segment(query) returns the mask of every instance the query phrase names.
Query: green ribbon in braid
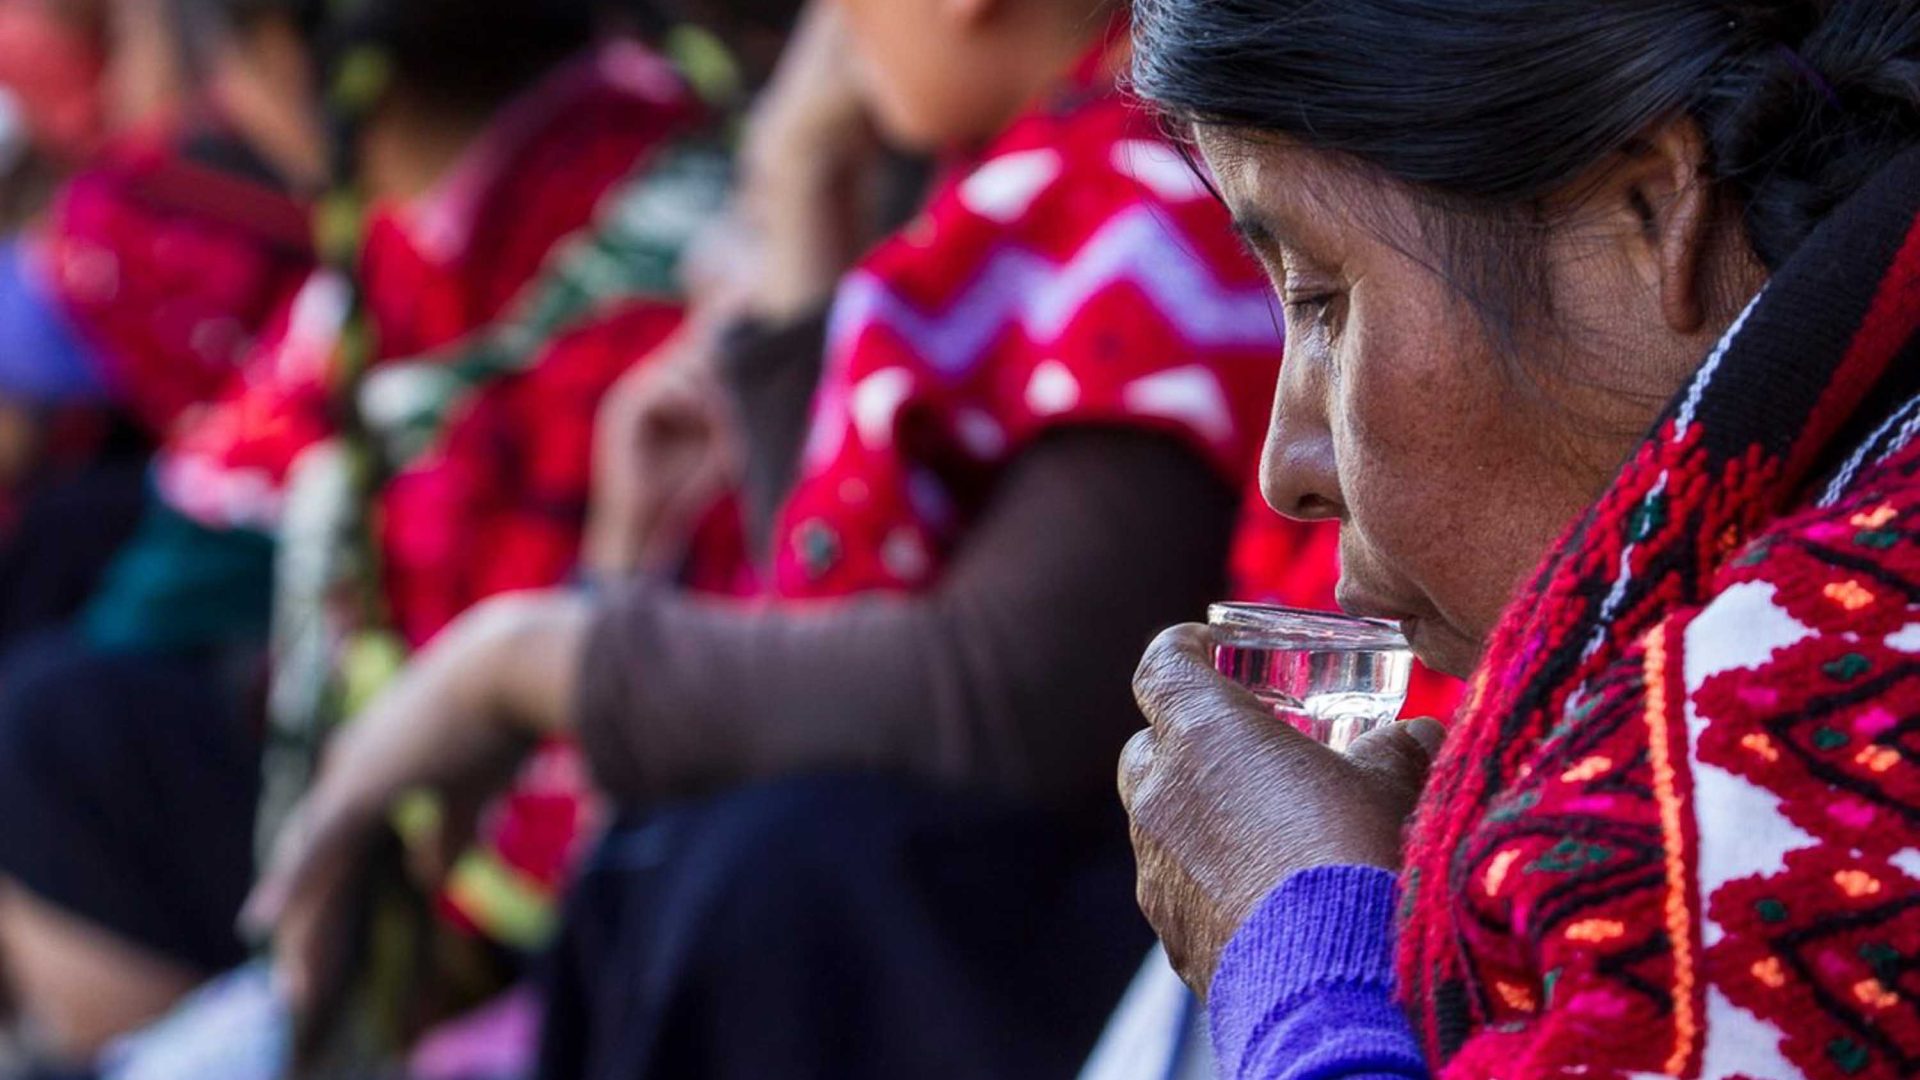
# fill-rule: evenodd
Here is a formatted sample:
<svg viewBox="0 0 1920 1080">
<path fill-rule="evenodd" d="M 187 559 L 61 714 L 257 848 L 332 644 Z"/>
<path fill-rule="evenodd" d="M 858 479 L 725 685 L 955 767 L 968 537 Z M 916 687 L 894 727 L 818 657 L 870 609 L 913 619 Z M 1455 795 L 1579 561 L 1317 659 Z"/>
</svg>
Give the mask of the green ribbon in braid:
<svg viewBox="0 0 1920 1080">
<path fill-rule="evenodd" d="M 563 243 L 504 318 L 449 350 L 426 357 L 381 365 L 363 380 L 358 410 L 387 467 L 397 470 L 431 449 L 466 400 L 493 382 L 532 368 L 548 343 L 599 317 L 609 304 L 647 298 L 670 300 L 680 297 L 679 260 L 698 229 L 720 211 L 730 171 L 728 157 L 720 145 L 694 137 L 663 150 L 603 202 L 594 224 Z M 524 886 L 513 870 L 487 852 L 468 853 L 454 868 L 447 887 L 494 940 L 530 951 L 546 943 L 556 914 L 549 899 Z M 402 651 L 395 635 L 374 632 L 351 642 L 338 668 L 345 715 L 350 715 L 396 671 Z M 407 823 L 432 821 L 432 809 L 413 802 L 401 820 L 403 834 L 418 835 Z"/>
<path fill-rule="evenodd" d="M 359 146 L 365 123 L 390 89 L 394 68 L 376 33 L 370 0 L 330 0 L 321 17 L 320 37 L 329 47 L 320 66 L 332 154 L 332 185 L 320 200 L 315 219 L 316 247 L 323 265 L 345 294 L 345 311 L 328 377 L 338 437 L 306 457 L 290 482 L 288 514 L 276 572 L 271 686 L 257 844 L 268 853 L 316 771 L 326 735 L 345 710 L 339 682 L 326 676 L 336 641 L 386 621 L 369 512 L 385 470 L 352 403 L 377 353 L 373 324 L 356 280 L 367 230 L 369 200 L 360 183 Z M 404 970 L 423 957 L 425 911 L 404 891 L 404 868 L 396 842 L 388 840 L 372 862 L 351 938 L 365 948 L 296 1025 L 293 1075 L 313 1078 L 376 1075 L 404 1039 L 417 983 Z"/>
</svg>

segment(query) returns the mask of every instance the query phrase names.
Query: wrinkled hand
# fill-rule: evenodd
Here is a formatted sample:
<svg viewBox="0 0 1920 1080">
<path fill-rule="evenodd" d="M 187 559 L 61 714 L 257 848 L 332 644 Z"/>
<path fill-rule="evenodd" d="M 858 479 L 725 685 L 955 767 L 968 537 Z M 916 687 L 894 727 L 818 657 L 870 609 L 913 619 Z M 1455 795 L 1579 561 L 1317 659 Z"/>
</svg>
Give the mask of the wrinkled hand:
<svg viewBox="0 0 1920 1080">
<path fill-rule="evenodd" d="M 412 791 L 433 793 L 444 807 L 438 836 L 415 866 L 432 889 L 466 843 L 481 805 L 507 782 L 537 735 L 564 725 L 554 711 L 570 699 L 587 613 L 576 599 L 560 594 L 528 594 L 486 602 L 452 625 L 411 663 L 396 683 L 334 737 L 315 785 L 277 839 L 274 856 L 242 915 L 242 928 L 252 936 L 271 937 L 277 982 L 297 1011 L 304 1014 L 329 994 L 357 943 L 346 940 L 366 859 L 388 824 L 396 801 Z"/>
<path fill-rule="evenodd" d="M 1165 944 L 1175 968 L 1195 992 L 1206 996 L 1222 950 L 1261 899 L 1291 872 L 1321 865 L 1400 866 L 1403 830 L 1424 785 L 1427 766 L 1445 731 L 1431 719 L 1404 723 L 1372 732 L 1343 757 L 1276 719 L 1250 691 L 1215 671 L 1208 628 L 1188 625 L 1165 632 L 1150 648 L 1135 678 L 1135 695 L 1150 725 L 1127 745 L 1120 767 L 1121 796 L 1131 818 L 1141 906 Z"/>
<path fill-rule="evenodd" d="M 731 401 L 715 370 L 718 327 L 699 319 L 615 384 L 596 417 L 592 502 L 582 558 L 593 572 L 617 580 L 638 571 L 669 572 L 680 558 L 702 515 L 739 481 L 744 455 Z"/>
</svg>

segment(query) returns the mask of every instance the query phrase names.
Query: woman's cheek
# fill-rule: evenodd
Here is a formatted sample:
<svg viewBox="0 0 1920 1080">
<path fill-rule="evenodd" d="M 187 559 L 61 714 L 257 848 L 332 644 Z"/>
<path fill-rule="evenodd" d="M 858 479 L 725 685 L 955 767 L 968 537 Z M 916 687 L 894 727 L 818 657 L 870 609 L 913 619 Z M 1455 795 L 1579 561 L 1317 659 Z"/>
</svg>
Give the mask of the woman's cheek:
<svg viewBox="0 0 1920 1080">
<path fill-rule="evenodd" d="M 1392 322 L 1358 321 L 1345 344 L 1338 396 L 1342 422 L 1336 436 L 1349 514 L 1385 569 L 1410 581 L 1430 597 L 1453 589 L 1452 576 L 1474 558 L 1477 514 L 1487 476 L 1472 441 L 1484 425 L 1470 387 L 1463 387 L 1447 350 L 1431 347 L 1452 337 L 1451 326 L 1418 323 L 1411 310 Z"/>
<path fill-rule="evenodd" d="M 1402 471 L 1410 460 L 1423 458 L 1437 432 L 1445 426 L 1446 411 L 1433 399 L 1433 386 L 1413 355 L 1395 347 L 1392 334 L 1368 333 L 1364 324 L 1355 324 L 1353 333 L 1346 335 L 1333 350 L 1331 383 L 1336 404 L 1336 436 L 1356 465 L 1366 471 Z M 1422 462 L 1427 465 L 1440 466 L 1441 462 Z"/>
</svg>

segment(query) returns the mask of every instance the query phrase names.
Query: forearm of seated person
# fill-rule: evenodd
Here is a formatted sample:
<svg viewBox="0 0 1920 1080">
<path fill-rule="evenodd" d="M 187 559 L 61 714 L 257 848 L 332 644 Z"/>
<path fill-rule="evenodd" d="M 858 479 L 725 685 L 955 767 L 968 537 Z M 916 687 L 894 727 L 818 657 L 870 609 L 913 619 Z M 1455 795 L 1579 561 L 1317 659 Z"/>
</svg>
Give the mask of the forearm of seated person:
<svg viewBox="0 0 1920 1080">
<path fill-rule="evenodd" d="M 1106 799 L 1114 755 L 1136 722 L 1125 679 L 1154 627 L 1193 613 L 1217 590 L 1238 499 L 1195 454 L 1164 437 L 1102 430 L 1064 432 L 1026 452 L 933 591 L 915 596 L 873 596 L 781 612 L 645 590 L 618 601 L 595 626 L 583 682 L 583 741 L 614 794 L 637 798 L 692 793 L 722 784 L 805 769 L 870 767 L 904 769 L 933 779 L 990 785 L 1052 800 Z"/>
<path fill-rule="evenodd" d="M 473 613 L 474 625 L 454 631 L 471 635 L 475 643 L 458 678 L 474 690 L 486 697 L 475 706 L 494 710 L 502 719 L 534 736 L 562 734 L 574 728 L 575 716 L 573 708 L 588 631 L 594 616 L 594 602 L 589 594 L 572 590 L 555 589 L 506 595 L 489 601 Z"/>
</svg>

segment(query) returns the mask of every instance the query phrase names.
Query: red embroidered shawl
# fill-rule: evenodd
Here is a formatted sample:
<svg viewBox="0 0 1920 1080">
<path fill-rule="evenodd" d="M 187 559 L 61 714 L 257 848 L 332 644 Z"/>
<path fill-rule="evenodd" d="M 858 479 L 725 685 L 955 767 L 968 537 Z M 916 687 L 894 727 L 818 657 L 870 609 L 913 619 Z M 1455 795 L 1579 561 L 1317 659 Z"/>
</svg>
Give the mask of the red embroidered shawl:
<svg viewBox="0 0 1920 1080">
<path fill-rule="evenodd" d="M 1401 973 L 1434 1059 L 1445 1076 L 1901 1077 L 1920 1073 L 1920 600 L 1920 259 L 1920 154 L 1908 154 L 1836 213 L 1750 307 L 1592 511 L 1573 528 L 1501 627 L 1435 774 L 1414 836 Z"/>
</svg>

